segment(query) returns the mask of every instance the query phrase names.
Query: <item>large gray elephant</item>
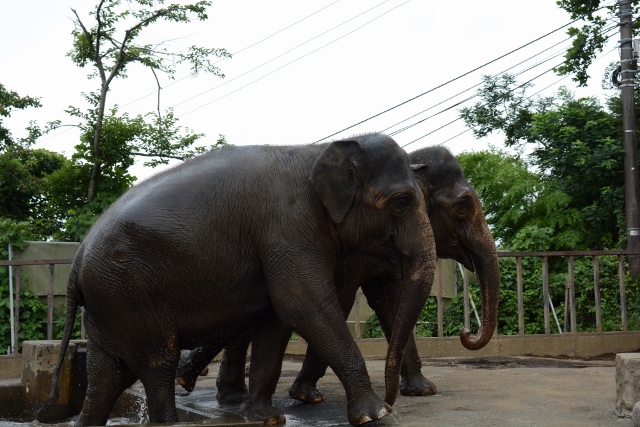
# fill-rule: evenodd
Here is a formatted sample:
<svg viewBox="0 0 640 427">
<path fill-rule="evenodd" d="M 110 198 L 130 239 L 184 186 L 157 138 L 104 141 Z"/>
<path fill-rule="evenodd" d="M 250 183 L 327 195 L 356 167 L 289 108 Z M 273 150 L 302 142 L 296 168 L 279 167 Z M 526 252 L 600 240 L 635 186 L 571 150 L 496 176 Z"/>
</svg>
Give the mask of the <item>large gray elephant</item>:
<svg viewBox="0 0 640 427">
<path fill-rule="evenodd" d="M 411 163 L 424 165 L 414 172 L 427 198 L 428 213 L 435 236 L 436 253 L 438 257 L 455 259 L 471 271 L 476 271 L 480 282 L 482 299 L 482 326 L 477 336 L 471 340 L 469 331 L 462 330 L 461 340 L 464 347 L 472 350 L 481 348 L 488 343 L 496 326 L 497 318 L 500 280 L 497 254 L 493 238 L 486 222 L 481 203 L 475 191 L 466 179 L 457 160 L 445 147 L 426 147 L 408 154 Z M 393 325 L 398 309 L 400 294 L 396 279 L 398 262 L 394 263 L 358 253 L 353 253 L 344 258 L 334 273 L 334 279 L 345 319 L 352 307 L 357 289 L 361 287 L 370 305 L 376 313 L 387 338 L 391 337 Z M 226 347 L 221 362 L 217 380 L 217 399 L 223 403 L 235 403 L 246 398 L 245 370 L 246 354 L 251 338 L 250 334 L 246 334 L 235 342 Z M 326 372 L 327 363 L 309 346 L 302 369 L 289 391 L 291 397 L 309 403 L 322 402 L 323 396 L 315 384 Z M 436 386 L 421 374 L 422 365 L 413 334 L 409 340 L 402 364 L 400 391 L 402 395 L 429 395 L 436 393 Z M 211 348 L 204 347 L 190 353 L 183 358 L 177 373 L 178 382 L 189 391 L 193 389 L 198 375 L 215 355 Z M 263 369 L 252 361 L 251 369 Z"/>
<path fill-rule="evenodd" d="M 206 345 L 219 351 L 248 330 L 252 330 L 252 351 L 264 368 L 251 371 L 246 415 L 270 422 L 284 422 L 284 415 L 271 402 L 289 335 L 293 329 L 312 345 L 339 377 L 346 391 L 349 423 L 356 425 L 383 417 L 393 409 L 373 392 L 362 357 L 342 318 L 342 311 L 332 276 L 338 262 L 349 252 L 401 260 L 399 316 L 394 322 L 386 363 L 387 395 L 397 394 L 404 349 L 431 288 L 435 265 L 435 246 L 423 194 L 405 153 L 389 136 L 370 134 L 322 145 L 229 147 L 213 151 L 153 177 L 130 189 L 101 216 L 84 240 L 73 262 L 67 292 L 67 318 L 54 378 L 60 369 L 78 307 L 84 305 L 87 342 L 87 395 L 76 426 L 104 425 L 117 397 L 139 378 L 145 387 L 150 423 L 177 422 L 173 382 L 181 350 Z M 52 400 L 57 399 L 57 380 L 52 385 Z"/>
</svg>

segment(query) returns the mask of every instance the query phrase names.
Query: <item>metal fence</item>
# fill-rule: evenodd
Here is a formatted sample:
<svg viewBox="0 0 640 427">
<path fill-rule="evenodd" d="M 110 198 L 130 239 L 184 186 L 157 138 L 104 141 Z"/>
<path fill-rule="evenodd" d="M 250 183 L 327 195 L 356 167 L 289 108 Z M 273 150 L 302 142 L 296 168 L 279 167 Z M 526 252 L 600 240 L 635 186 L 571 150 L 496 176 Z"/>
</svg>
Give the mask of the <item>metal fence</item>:
<svg viewBox="0 0 640 427">
<path fill-rule="evenodd" d="M 618 279 L 620 314 L 620 330 L 626 332 L 628 328 L 626 273 L 625 257 L 629 256 L 640 255 L 640 252 L 619 251 L 583 251 L 561 252 L 516 252 L 498 251 L 499 258 L 515 258 L 516 268 L 518 327 L 519 335 L 525 335 L 525 329 L 523 289 L 523 258 L 539 258 L 541 269 L 541 283 L 543 298 L 544 326 L 544 334 L 551 334 L 551 314 L 555 315 L 549 291 L 549 263 L 551 258 L 564 258 L 567 264 L 567 277 L 565 289 L 564 320 L 561 332 L 578 334 L 576 315 L 576 282 L 574 264 L 576 257 L 590 257 L 592 261 L 592 272 L 595 319 L 595 333 L 603 333 L 601 292 L 600 261 L 601 257 L 616 257 L 618 266 Z M 46 259 L 42 260 L 22 260 L 0 261 L 0 266 L 8 266 L 17 267 L 14 272 L 15 282 L 13 319 L 12 324 L 15 340 L 11 346 L 13 353 L 17 353 L 19 330 L 21 277 L 20 266 L 31 265 L 49 265 L 50 277 L 49 293 L 47 299 L 47 339 L 53 339 L 53 279 L 56 265 L 72 263 L 73 259 Z M 437 267 L 436 281 L 434 285 L 437 303 L 438 337 L 444 337 L 444 313 L 442 277 L 439 273 L 441 266 L 439 261 Z M 475 310 L 474 302 L 469 297 L 470 278 L 467 271 L 463 270 L 462 276 L 464 299 L 464 326 L 469 328 L 471 323 L 471 312 Z M 362 332 L 360 327 L 359 310 L 355 310 L 356 337 L 362 337 Z M 360 291 L 355 303 L 359 305 Z M 84 329 L 82 335 L 84 339 Z"/>
</svg>

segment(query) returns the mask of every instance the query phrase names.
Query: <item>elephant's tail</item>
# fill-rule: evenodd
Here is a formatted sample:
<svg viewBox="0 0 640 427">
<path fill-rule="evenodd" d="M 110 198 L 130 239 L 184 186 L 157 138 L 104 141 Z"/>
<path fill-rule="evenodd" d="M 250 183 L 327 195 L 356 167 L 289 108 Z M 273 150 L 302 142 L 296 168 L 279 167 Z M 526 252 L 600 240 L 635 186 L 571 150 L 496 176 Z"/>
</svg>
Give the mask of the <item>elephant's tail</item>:
<svg viewBox="0 0 640 427">
<path fill-rule="evenodd" d="M 59 388 L 58 381 L 59 372 L 63 363 L 68 346 L 72 335 L 78 307 L 82 305 L 82 296 L 77 284 L 77 279 L 82 257 L 82 246 L 78 251 L 71 268 L 70 274 L 67 286 L 66 301 L 66 315 L 64 331 L 60 346 L 59 355 L 52 377 L 51 389 L 49 395 L 50 399 L 46 406 L 54 404 L 57 400 L 59 396 Z"/>
</svg>

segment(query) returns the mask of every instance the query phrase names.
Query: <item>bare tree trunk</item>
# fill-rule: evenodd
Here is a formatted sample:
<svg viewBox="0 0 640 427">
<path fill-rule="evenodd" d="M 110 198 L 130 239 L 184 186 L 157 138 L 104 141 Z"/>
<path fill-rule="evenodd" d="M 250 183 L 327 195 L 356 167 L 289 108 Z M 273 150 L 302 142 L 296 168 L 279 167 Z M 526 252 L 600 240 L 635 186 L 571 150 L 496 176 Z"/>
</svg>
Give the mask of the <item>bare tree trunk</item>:
<svg viewBox="0 0 640 427">
<path fill-rule="evenodd" d="M 107 80 L 103 79 L 99 104 L 97 117 L 95 127 L 92 153 L 93 159 L 93 165 L 87 195 L 87 203 L 92 202 L 95 198 L 99 181 L 100 181 L 101 169 L 100 137 L 106 102 L 106 97 L 108 89 L 108 85 Z"/>
</svg>

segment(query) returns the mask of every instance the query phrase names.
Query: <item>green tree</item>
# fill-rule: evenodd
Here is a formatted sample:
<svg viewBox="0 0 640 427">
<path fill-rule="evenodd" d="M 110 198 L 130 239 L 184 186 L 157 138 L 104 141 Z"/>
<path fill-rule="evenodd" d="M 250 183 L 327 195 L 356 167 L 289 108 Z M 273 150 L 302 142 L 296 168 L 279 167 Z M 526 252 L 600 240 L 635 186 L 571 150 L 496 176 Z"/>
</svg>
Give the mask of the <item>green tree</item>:
<svg viewBox="0 0 640 427">
<path fill-rule="evenodd" d="M 40 99 L 27 96 L 20 96 L 17 92 L 9 90 L 2 84 L 0 82 L 0 152 L 5 150 L 10 146 L 15 145 L 16 143 L 9 129 L 4 126 L 3 119 L 4 118 L 10 117 L 12 110 L 22 110 L 31 107 L 36 108 L 41 107 Z M 26 138 L 25 142 L 30 140 L 32 138 Z"/>
<path fill-rule="evenodd" d="M 56 153 L 41 149 L 32 149 L 31 144 L 40 134 L 39 128 L 32 124 L 27 129 L 28 135 L 23 138 L 14 138 L 9 129 L 4 126 L 2 118 L 9 117 L 13 111 L 42 106 L 37 98 L 22 96 L 0 84 L 0 218 L 18 223 L 30 222 L 32 231 L 36 237 L 42 238 L 49 235 L 50 231 L 48 220 L 49 214 L 49 205 L 44 195 L 47 176 L 61 167 L 64 162 L 64 157 Z"/>
<path fill-rule="evenodd" d="M 477 191 L 482 201 L 488 223 L 499 246 L 505 249 L 522 250 L 564 250 L 579 249 L 584 230 L 581 213 L 569 206 L 570 198 L 567 194 L 557 188 L 542 174 L 534 172 L 526 161 L 505 151 L 493 147 L 484 151 L 462 153 L 457 157 L 467 178 Z"/>
<path fill-rule="evenodd" d="M 178 66 L 184 63 L 189 65 L 193 75 L 202 71 L 223 77 L 220 70 L 211 63 L 210 57 L 230 57 L 229 53 L 223 49 L 192 46 L 184 52 L 169 50 L 162 42 L 155 44 L 137 42 L 143 30 L 159 22 L 189 23 L 192 19 L 207 20 L 206 8 L 210 5 L 210 1 L 198 1 L 192 4 L 164 4 L 164 0 L 132 0 L 123 5 L 121 0 L 101 0 L 91 13 L 94 23 L 92 27 L 87 26 L 73 8 L 75 28 L 73 32 L 74 44 L 68 55 L 79 67 L 92 67 L 91 77 L 99 77 L 100 87 L 96 93 L 87 96 L 93 108 L 85 115 L 86 127 L 83 131 L 83 139 L 89 137 L 89 154 L 91 161 L 91 170 L 86 199 L 90 203 L 96 198 L 107 158 L 113 149 L 103 129 L 109 118 L 105 100 L 115 77 L 126 77 L 127 67 L 137 64 L 150 69 L 157 81 L 157 73 L 162 72 L 172 78 Z M 155 141 L 146 140 L 147 147 L 155 156 L 168 157 L 167 147 L 197 140 L 198 136 L 184 137 L 175 135 L 170 129 L 171 122 L 176 120 L 171 114 L 163 119 L 159 112 L 154 120 L 161 138 Z M 72 108 L 72 115 L 82 116 L 82 112 Z M 124 32 L 119 29 L 126 25 Z"/>
<path fill-rule="evenodd" d="M 580 19 L 585 23 L 579 27 L 573 26 L 568 29 L 567 33 L 572 39 L 572 44 L 565 54 L 565 59 L 562 65 L 556 68 L 556 72 L 562 75 L 573 74 L 573 79 L 581 86 L 586 86 L 589 78 L 588 69 L 597 56 L 604 48 L 610 36 L 610 32 L 618 27 L 612 22 L 619 23 L 618 12 L 618 2 L 612 3 L 601 0 L 558 0 L 557 4 L 564 10 L 568 12 L 573 20 Z M 635 17 L 638 13 L 638 0 L 630 0 Z M 633 33 L 638 34 L 638 22 L 633 24 Z"/>
<path fill-rule="evenodd" d="M 545 193 L 536 193 L 538 199 L 546 198 L 557 206 L 548 213 L 557 212 L 558 204 L 565 206 L 562 216 L 547 217 L 546 222 L 557 221 L 566 223 L 562 227 L 584 224 L 580 242 L 576 241 L 576 234 L 564 236 L 569 246 L 557 249 L 569 249 L 580 247 L 595 249 L 622 247 L 624 243 L 624 234 L 623 153 L 621 145 L 620 115 L 610 107 L 616 105 L 615 100 L 610 101 L 608 110 L 594 98 L 589 97 L 576 99 L 573 94 L 562 88 L 555 97 L 541 98 L 533 100 L 523 92 L 513 91 L 517 84 L 513 79 L 486 77 L 491 84 L 485 84 L 479 92 L 481 101 L 473 106 L 462 110 L 461 116 L 478 137 L 501 131 L 505 134 L 505 144 L 521 153 L 528 152 L 529 168 L 539 171 L 539 180 L 544 183 Z"/>
</svg>

